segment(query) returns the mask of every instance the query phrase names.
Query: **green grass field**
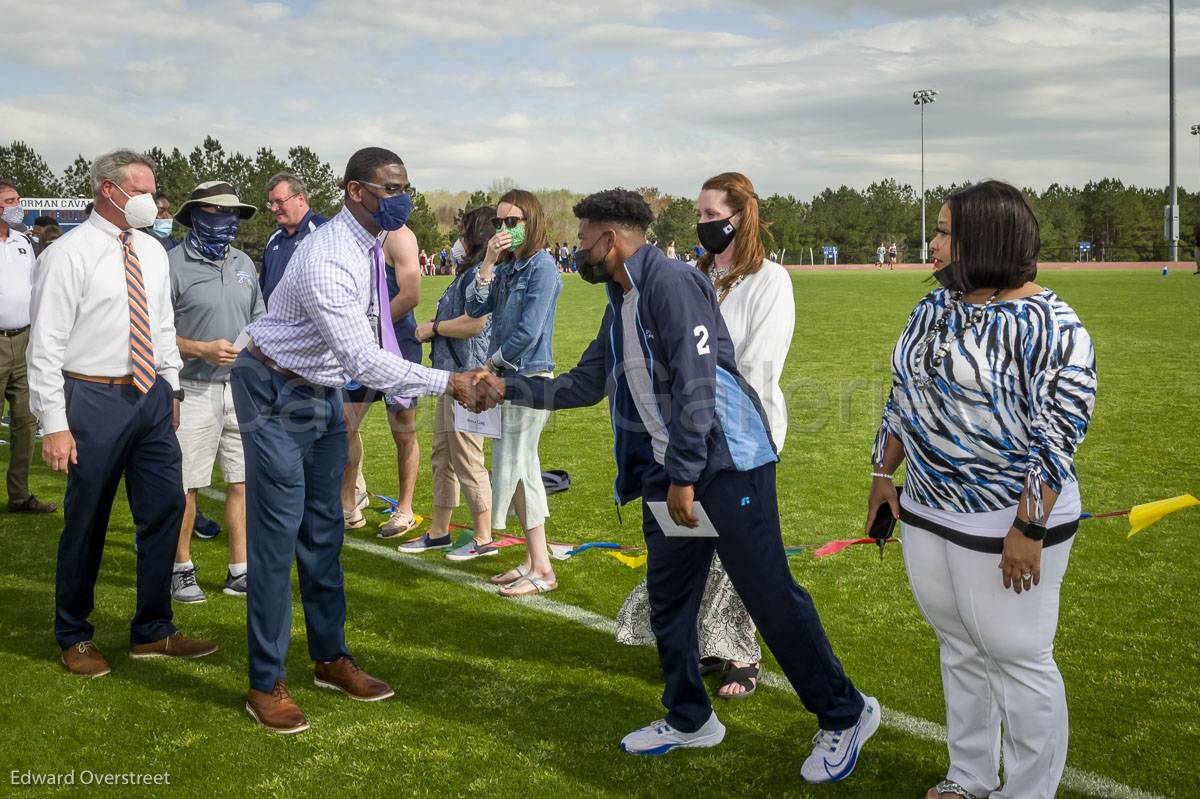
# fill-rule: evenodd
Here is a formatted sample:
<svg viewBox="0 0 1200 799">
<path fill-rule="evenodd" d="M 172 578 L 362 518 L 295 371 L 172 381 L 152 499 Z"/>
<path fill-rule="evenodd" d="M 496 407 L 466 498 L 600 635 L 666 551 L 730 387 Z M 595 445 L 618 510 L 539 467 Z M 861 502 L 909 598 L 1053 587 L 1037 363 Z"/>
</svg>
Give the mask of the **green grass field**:
<svg viewBox="0 0 1200 799">
<path fill-rule="evenodd" d="M 133 661 L 125 654 L 135 593 L 131 518 L 122 497 L 115 508 L 93 614 L 98 644 L 114 668 L 110 677 L 86 682 L 64 672 L 52 634 L 54 565 L 61 515 L 35 519 L 0 514 L 0 796 L 126 795 L 135 796 L 703 796 L 918 797 L 946 772 L 945 744 L 913 734 L 911 718 L 944 722 L 935 639 L 913 604 L 897 546 L 882 563 L 872 547 L 821 560 L 793 557 L 792 572 L 812 592 L 836 650 L 856 683 L 884 703 L 885 722 L 847 783 L 806 787 L 797 774 L 816 724 L 792 693 L 765 687 L 754 698 L 716 708 L 730 731 L 721 747 L 642 759 L 621 754 L 616 743 L 627 731 L 661 717 L 659 668 L 653 649 L 617 646 L 603 626 L 643 574 L 595 551 L 556 565 L 561 590 L 535 601 L 506 600 L 480 589 L 479 580 L 520 558 L 517 547 L 482 561 L 451 565 L 437 554 L 401 563 L 366 530 L 349 533 L 346 552 L 349 645 L 369 671 L 393 683 L 397 697 L 377 705 L 358 704 L 313 687 L 298 597 L 289 667 L 292 692 L 313 723 L 310 732 L 286 739 L 258 729 L 241 709 L 247 675 L 243 601 L 221 595 L 227 537 L 193 545 L 207 604 L 176 607 L 176 622 L 186 632 L 218 639 L 221 652 L 200 662 Z M 1130 541 L 1123 519 L 1084 521 L 1066 581 L 1056 650 L 1070 698 L 1072 780 L 1059 796 L 1196 797 L 1200 740 L 1200 621 L 1200 508 L 1171 516 Z M 1194 421 L 1200 402 L 1200 278 L 1142 272 L 1049 272 L 1042 279 L 1076 308 L 1095 339 L 1101 384 L 1093 426 L 1077 458 L 1086 512 L 1102 512 L 1197 490 Z M 792 399 L 790 431 L 778 474 L 786 543 L 805 546 L 852 535 L 863 525 L 869 452 L 887 384 L 889 352 L 914 303 L 928 289 L 920 273 L 797 274 L 797 328 L 784 383 Z M 620 526 L 611 499 L 611 432 L 603 406 L 557 414 L 541 441 L 543 467 L 568 469 L 575 486 L 551 499 L 550 539 L 640 541 L 639 509 L 630 505 Z M 555 344 L 560 371 L 572 365 L 596 330 L 603 292 L 568 275 L 559 307 Z M 170 788 L 33 788 L 10 785 L 12 772 L 169 772 Z M 374 410 L 367 429 L 367 483 L 378 493 L 395 494 L 395 459 L 382 412 Z M 423 469 L 416 510 L 429 516 L 429 403 L 421 411 Z M 33 488 L 43 498 L 61 498 L 64 481 L 37 461 Z M 421 317 L 426 319 L 447 280 L 425 281 Z M 206 497 L 201 507 L 219 517 L 219 503 Z"/>
</svg>

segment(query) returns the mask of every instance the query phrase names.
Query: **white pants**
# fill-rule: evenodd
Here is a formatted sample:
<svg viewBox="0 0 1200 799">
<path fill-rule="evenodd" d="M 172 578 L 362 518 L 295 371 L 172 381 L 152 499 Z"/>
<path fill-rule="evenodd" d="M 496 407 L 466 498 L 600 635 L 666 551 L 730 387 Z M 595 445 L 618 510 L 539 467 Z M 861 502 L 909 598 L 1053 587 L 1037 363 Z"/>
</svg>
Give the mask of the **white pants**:
<svg viewBox="0 0 1200 799">
<path fill-rule="evenodd" d="M 1073 539 L 1042 550 L 1040 584 L 1020 595 L 1004 588 L 998 564 L 1001 556 L 968 550 L 922 529 L 904 523 L 902 527 L 904 557 L 914 599 L 938 638 L 946 710 L 950 766 L 947 777 L 978 796 L 994 799 L 1053 799 L 1065 766 L 1068 738 L 1068 715 L 1064 684 L 1052 653 L 1058 619 L 1059 595 Z M 1004 786 L 998 790 L 1002 736 L 1003 740 Z"/>
</svg>

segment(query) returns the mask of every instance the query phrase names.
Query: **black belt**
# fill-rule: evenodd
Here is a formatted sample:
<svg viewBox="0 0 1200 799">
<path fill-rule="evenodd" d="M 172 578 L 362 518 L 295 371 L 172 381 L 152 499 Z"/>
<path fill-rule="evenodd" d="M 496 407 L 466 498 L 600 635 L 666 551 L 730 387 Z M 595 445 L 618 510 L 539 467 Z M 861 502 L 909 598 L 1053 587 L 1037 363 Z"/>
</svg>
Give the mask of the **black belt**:
<svg viewBox="0 0 1200 799">
<path fill-rule="evenodd" d="M 900 516 L 904 523 L 920 528 L 945 539 L 957 545 L 974 551 L 998 555 L 1003 553 L 1004 537 L 981 536 L 958 531 L 922 517 L 902 506 Z M 1076 533 L 1078 526 L 1078 519 L 1070 522 L 1047 529 L 1043 542 L 1043 547 L 1050 547 L 1068 540 Z"/>
<path fill-rule="evenodd" d="M 5 337 L 16 337 L 30 330 L 30 325 L 25 326 L 17 329 L 7 330 L 0 330 L 0 336 Z"/>
</svg>

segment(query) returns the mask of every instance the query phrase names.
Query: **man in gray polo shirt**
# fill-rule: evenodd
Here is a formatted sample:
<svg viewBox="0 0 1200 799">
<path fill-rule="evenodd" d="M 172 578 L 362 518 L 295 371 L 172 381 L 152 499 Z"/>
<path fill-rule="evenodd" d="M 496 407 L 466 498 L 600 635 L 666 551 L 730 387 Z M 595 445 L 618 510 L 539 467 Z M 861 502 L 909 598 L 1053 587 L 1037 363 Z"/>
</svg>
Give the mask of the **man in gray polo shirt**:
<svg viewBox="0 0 1200 799">
<path fill-rule="evenodd" d="M 205 601 L 190 554 L 190 542 L 195 515 L 197 491 L 210 485 L 214 463 L 219 463 L 226 483 L 225 523 L 229 534 L 229 566 L 223 590 L 226 595 L 245 596 L 246 587 L 245 470 L 241 439 L 229 384 L 230 367 L 238 351 L 233 344 L 247 325 L 265 312 L 255 266 L 247 254 L 231 245 L 241 221 L 253 216 L 256 207 L 240 202 L 230 184 L 221 181 L 201 183 L 175 215 L 175 221 L 190 231 L 182 244 L 171 250 L 168 257 L 178 346 L 184 363 L 179 377 L 184 396 L 177 433 L 182 451 L 186 508 L 178 543 L 172 582 L 172 596 L 176 601 L 192 603 Z"/>
</svg>

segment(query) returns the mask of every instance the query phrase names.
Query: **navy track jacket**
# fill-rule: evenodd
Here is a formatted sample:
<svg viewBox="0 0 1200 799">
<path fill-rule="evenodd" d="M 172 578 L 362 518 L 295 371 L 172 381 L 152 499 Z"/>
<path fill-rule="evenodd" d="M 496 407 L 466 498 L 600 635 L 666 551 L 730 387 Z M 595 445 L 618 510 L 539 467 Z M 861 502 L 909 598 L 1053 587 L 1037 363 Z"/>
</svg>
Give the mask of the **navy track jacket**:
<svg viewBox="0 0 1200 799">
<path fill-rule="evenodd" d="M 779 460 L 759 398 L 737 371 L 734 349 L 709 280 L 701 271 L 680 261 L 667 258 L 659 249 L 646 243 L 624 264 L 638 295 L 637 321 L 640 343 L 653 386 L 655 403 L 665 424 L 669 438 L 664 467 L 674 485 L 704 485 L 722 470 L 746 471 Z M 507 377 L 506 399 L 520 405 L 556 410 L 594 405 L 607 395 L 613 427 L 616 465 L 615 500 L 623 504 L 641 496 L 646 470 L 656 468 L 650 435 L 641 421 L 625 377 L 621 307 L 625 297 L 619 283 L 606 283 L 609 302 L 597 334 L 573 370 L 554 378 Z"/>
</svg>

